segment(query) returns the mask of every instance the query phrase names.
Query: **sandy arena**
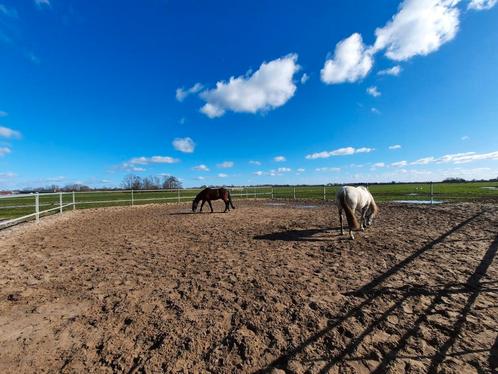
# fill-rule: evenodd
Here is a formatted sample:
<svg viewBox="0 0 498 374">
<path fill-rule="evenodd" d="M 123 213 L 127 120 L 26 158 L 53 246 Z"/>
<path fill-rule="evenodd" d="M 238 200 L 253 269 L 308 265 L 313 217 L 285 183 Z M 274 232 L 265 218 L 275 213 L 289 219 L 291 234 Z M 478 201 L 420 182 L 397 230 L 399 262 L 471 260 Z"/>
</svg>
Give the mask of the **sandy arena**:
<svg viewBox="0 0 498 374">
<path fill-rule="evenodd" d="M 270 372 L 281 373 L 426 373 L 493 373 L 498 367 L 498 205 L 482 203 L 468 203 L 433 206 L 381 205 L 381 216 L 366 233 L 358 233 L 355 241 L 339 236 L 337 211 L 331 203 L 289 202 L 284 205 L 234 201 L 238 209 L 227 214 L 189 214 L 186 206 L 153 205 L 77 211 L 42 219 L 40 224 L 29 223 L 0 232 L 0 373 L 56 372 L 199 373 Z M 218 211 L 222 210 L 222 202 L 213 204 Z"/>
</svg>

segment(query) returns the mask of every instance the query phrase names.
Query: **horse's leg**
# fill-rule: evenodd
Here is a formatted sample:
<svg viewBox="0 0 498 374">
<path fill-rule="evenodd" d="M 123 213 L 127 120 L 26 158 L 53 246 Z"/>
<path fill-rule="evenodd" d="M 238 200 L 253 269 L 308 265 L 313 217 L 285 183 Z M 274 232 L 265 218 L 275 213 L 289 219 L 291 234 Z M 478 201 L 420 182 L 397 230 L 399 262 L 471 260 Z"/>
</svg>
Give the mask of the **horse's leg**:
<svg viewBox="0 0 498 374">
<path fill-rule="evenodd" d="M 200 212 L 202 212 L 203 206 L 204 205 L 206 201 L 204 200 L 202 200 L 201 207 L 200 208 Z"/>
<path fill-rule="evenodd" d="M 211 211 L 212 214 L 213 212 L 213 208 L 210 200 L 207 200 L 208 203 L 210 207 Z"/>
<path fill-rule="evenodd" d="M 350 237 L 353 241 L 355 238 L 353 232 L 350 227 L 349 232 Z"/>
<path fill-rule="evenodd" d="M 344 235 L 343 224 L 342 209 L 339 209 L 339 215 L 340 225 L 341 235 Z"/>
<path fill-rule="evenodd" d="M 226 212 L 230 210 L 229 208 L 229 204 L 228 200 L 224 200 L 225 204 L 225 208 L 224 212 Z"/>
<path fill-rule="evenodd" d="M 366 227 L 365 222 L 365 218 L 367 210 L 366 206 L 365 208 L 362 209 L 361 216 L 361 227 L 362 231 L 365 231 Z"/>
</svg>

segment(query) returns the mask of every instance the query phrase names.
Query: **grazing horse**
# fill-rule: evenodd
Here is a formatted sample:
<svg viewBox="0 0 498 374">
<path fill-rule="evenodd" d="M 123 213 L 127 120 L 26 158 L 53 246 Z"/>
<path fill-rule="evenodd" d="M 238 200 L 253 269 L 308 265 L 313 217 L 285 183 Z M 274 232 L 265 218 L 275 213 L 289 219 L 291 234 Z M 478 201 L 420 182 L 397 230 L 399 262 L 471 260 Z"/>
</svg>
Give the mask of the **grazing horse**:
<svg viewBox="0 0 498 374">
<path fill-rule="evenodd" d="M 378 214 L 379 210 L 370 192 L 363 186 L 358 187 L 344 186 L 336 193 L 336 200 L 339 211 L 340 224 L 341 228 L 341 235 L 344 235 L 342 212 L 344 210 L 348 222 L 350 239 L 354 239 L 353 230 L 364 230 L 373 223 L 374 217 Z M 361 223 L 359 224 L 355 214 L 356 209 L 361 213 Z"/>
<path fill-rule="evenodd" d="M 234 210 L 235 208 L 232 202 L 231 197 L 229 190 L 222 188 L 213 189 L 211 188 L 205 188 L 197 195 L 193 201 L 192 206 L 192 211 L 195 213 L 197 209 L 199 201 L 203 200 L 202 201 L 200 209 L 201 213 L 203 206 L 207 200 L 210 207 L 212 214 L 213 208 L 210 200 L 215 200 L 222 199 L 225 203 L 225 208 L 224 212 L 230 211 L 230 205 Z"/>
</svg>

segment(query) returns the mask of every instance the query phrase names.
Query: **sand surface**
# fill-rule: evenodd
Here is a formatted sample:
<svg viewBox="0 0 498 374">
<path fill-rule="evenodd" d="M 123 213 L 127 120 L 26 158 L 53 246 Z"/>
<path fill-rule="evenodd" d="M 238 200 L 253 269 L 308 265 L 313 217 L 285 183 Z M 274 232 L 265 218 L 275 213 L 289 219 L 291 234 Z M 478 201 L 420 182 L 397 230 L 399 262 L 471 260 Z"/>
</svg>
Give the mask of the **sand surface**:
<svg viewBox="0 0 498 374">
<path fill-rule="evenodd" d="M 333 205 L 301 202 L 275 206 L 263 201 L 236 203 L 238 209 L 227 214 L 188 214 L 187 206 L 154 205 L 77 211 L 43 219 L 39 225 L 31 223 L 0 231 L 0 373 L 49 372 L 116 372 L 139 373 L 171 372 L 200 373 L 268 372 L 283 373 L 406 373 L 492 373 L 498 365 L 498 205 L 477 203 L 428 206 L 381 205 L 381 216 L 366 233 L 358 233 L 355 241 L 339 236 L 337 214 Z M 223 204 L 217 203 L 214 208 L 220 211 Z"/>
</svg>

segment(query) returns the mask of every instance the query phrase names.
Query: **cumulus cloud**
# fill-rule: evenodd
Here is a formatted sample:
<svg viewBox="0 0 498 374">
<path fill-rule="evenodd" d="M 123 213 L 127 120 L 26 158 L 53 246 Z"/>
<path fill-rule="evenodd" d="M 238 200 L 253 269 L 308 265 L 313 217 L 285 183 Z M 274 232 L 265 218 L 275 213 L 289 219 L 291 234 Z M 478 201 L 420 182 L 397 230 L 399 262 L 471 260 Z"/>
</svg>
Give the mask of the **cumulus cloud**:
<svg viewBox="0 0 498 374">
<path fill-rule="evenodd" d="M 249 163 L 250 164 L 258 166 L 262 165 L 261 164 L 261 162 L 256 160 L 250 160 Z"/>
<path fill-rule="evenodd" d="M 232 161 L 225 161 L 219 164 L 217 164 L 217 167 L 220 168 L 232 168 L 234 166 L 234 162 Z"/>
<path fill-rule="evenodd" d="M 253 174 L 257 176 L 261 176 L 265 174 L 264 173 L 263 171 L 257 171 L 253 173 Z"/>
<path fill-rule="evenodd" d="M 185 153 L 193 153 L 195 149 L 195 144 L 193 140 L 189 137 L 185 137 L 187 138 L 175 138 L 172 143 L 174 148 L 179 151 Z"/>
<path fill-rule="evenodd" d="M 310 78 L 308 74 L 304 73 L 302 74 L 304 75 L 302 75 L 300 80 L 301 84 L 305 84 L 309 79 Z"/>
<path fill-rule="evenodd" d="M 277 156 L 272 159 L 276 162 L 282 162 L 286 161 L 286 158 L 283 156 Z"/>
<path fill-rule="evenodd" d="M 363 42 L 361 35 L 358 33 L 354 33 L 349 37 L 337 43 L 333 58 L 328 58 L 325 62 L 324 66 L 321 71 L 321 80 L 327 84 L 337 84 L 347 82 L 355 82 L 365 77 L 369 72 L 373 65 L 373 57 L 371 49 L 366 47 Z"/>
<path fill-rule="evenodd" d="M 179 102 L 183 102 L 189 95 L 194 94 L 199 92 L 203 89 L 203 85 L 200 83 L 196 83 L 195 85 L 190 88 L 186 89 L 182 88 L 178 88 L 176 91 L 176 98 Z"/>
<path fill-rule="evenodd" d="M 383 162 L 377 162 L 379 163 L 374 163 L 373 166 L 375 168 L 383 168 L 385 167 L 385 163 Z"/>
<path fill-rule="evenodd" d="M 498 0 L 471 0 L 469 4 L 468 5 L 468 9 L 479 10 L 486 10 L 490 9 L 496 5 L 498 1 Z"/>
<path fill-rule="evenodd" d="M 219 173 L 218 176 L 220 178 L 224 178 L 228 177 L 228 175 L 224 173 Z"/>
<path fill-rule="evenodd" d="M 328 158 L 334 156 L 339 156 L 352 155 L 358 153 L 369 153 L 375 150 L 374 148 L 362 147 L 363 148 L 346 147 L 330 151 L 324 151 L 306 155 L 305 158 L 308 159 L 315 159 Z"/>
<path fill-rule="evenodd" d="M 388 147 L 390 151 L 391 150 L 397 150 L 402 148 L 402 146 L 398 144 L 394 145 L 392 145 Z"/>
<path fill-rule="evenodd" d="M 203 91 L 199 96 L 207 103 L 201 108 L 201 112 L 211 118 L 220 117 L 228 110 L 235 112 L 255 113 L 268 111 L 284 105 L 288 100 L 294 96 L 297 88 L 293 80 L 294 75 L 300 68 L 297 62 L 298 54 L 292 54 L 267 62 L 262 63 L 258 70 L 250 75 L 235 77 L 231 77 L 228 82 L 222 81 L 217 82 L 216 88 Z"/>
<path fill-rule="evenodd" d="M 371 110 L 372 113 L 377 114 L 381 114 L 380 110 L 376 109 L 378 108 L 372 107 Z"/>
<path fill-rule="evenodd" d="M 7 154 L 11 153 L 11 149 L 8 147 L 0 147 L 0 157 L 7 155 Z"/>
<path fill-rule="evenodd" d="M 371 86 L 366 89 L 366 92 L 370 95 L 374 97 L 378 97 L 382 95 L 376 86 Z"/>
<path fill-rule="evenodd" d="M 398 65 L 382 70 L 381 70 L 376 74 L 380 75 L 384 75 L 397 76 L 401 73 L 402 69 L 399 65 Z"/>
<path fill-rule="evenodd" d="M 204 164 L 199 164 L 201 165 L 194 166 L 193 169 L 199 171 L 209 171 L 210 169 Z"/>
<path fill-rule="evenodd" d="M 406 0 L 401 4 L 398 13 L 383 27 L 375 30 L 376 40 L 374 46 L 374 51 L 384 50 L 387 57 L 396 61 L 402 61 L 407 60 L 417 55 L 425 55 L 438 50 L 441 46 L 454 38 L 459 28 L 459 11 L 456 6 L 460 0 Z"/>
<path fill-rule="evenodd" d="M 0 126 L 0 137 L 9 138 L 13 138 L 17 139 L 21 138 L 21 133 L 12 129 L 5 127 Z"/>
</svg>

